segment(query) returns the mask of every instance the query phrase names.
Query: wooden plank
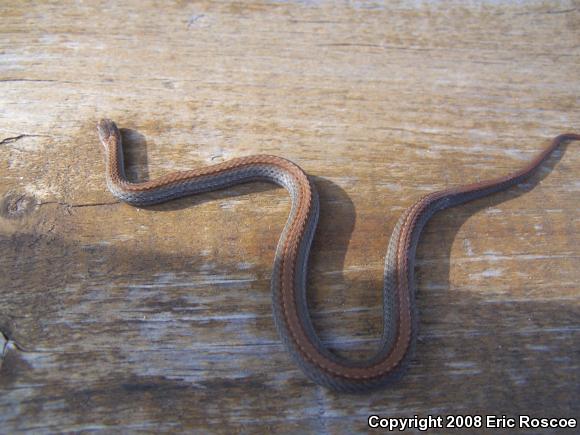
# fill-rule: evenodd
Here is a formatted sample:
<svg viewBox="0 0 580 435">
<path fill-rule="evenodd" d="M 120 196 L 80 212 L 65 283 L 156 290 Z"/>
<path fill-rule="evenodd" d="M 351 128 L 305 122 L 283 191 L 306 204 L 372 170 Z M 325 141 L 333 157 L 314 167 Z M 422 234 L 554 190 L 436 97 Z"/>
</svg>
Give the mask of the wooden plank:
<svg viewBox="0 0 580 435">
<path fill-rule="evenodd" d="M 279 341 L 271 319 L 269 282 L 275 246 L 290 206 L 284 191 L 265 184 L 247 185 L 140 210 L 115 202 L 104 185 L 102 156 L 94 125 L 100 117 L 111 117 L 123 128 L 130 177 L 137 180 L 255 153 L 277 154 L 293 160 L 313 176 L 322 196 L 321 222 L 313 247 L 309 294 L 315 326 L 330 347 L 352 356 L 370 355 L 380 333 L 380 292 L 384 252 L 393 226 L 402 210 L 426 192 L 503 174 L 524 164 L 554 136 L 580 126 L 580 4 L 576 1 L 508 2 L 257 1 L 245 2 L 154 2 L 37 4 L 29 1 L 2 5 L 0 17 L 0 344 L 0 432 L 30 431 L 211 432 L 366 433 L 369 414 L 391 417 L 461 414 L 530 415 L 540 417 L 579 416 L 580 292 L 578 144 L 567 145 L 530 182 L 502 194 L 438 214 L 427 227 L 418 251 L 420 334 L 416 358 L 405 378 L 386 390 L 358 396 L 336 394 L 311 384 L 291 361 Z"/>
</svg>

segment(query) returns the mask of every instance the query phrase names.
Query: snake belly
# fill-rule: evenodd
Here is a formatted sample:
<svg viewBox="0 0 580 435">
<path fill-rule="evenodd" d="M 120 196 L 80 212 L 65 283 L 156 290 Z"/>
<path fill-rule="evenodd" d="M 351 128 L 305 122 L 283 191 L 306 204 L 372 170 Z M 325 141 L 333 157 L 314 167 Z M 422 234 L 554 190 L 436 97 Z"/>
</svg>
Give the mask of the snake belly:
<svg viewBox="0 0 580 435">
<path fill-rule="evenodd" d="M 414 266 L 416 250 L 422 230 L 430 218 L 438 211 L 483 197 L 518 184 L 531 175 L 561 142 L 580 139 L 580 135 L 570 133 L 557 136 L 545 150 L 523 168 L 500 178 L 447 189 L 425 195 L 403 213 L 396 224 L 389 242 L 385 259 L 383 294 L 383 327 L 379 346 L 374 355 L 363 361 L 355 361 L 336 355 L 322 343 L 314 329 L 308 309 L 306 289 L 308 261 L 311 246 L 317 225 L 320 205 L 315 185 L 300 167 L 284 158 L 268 155 L 252 155 L 201 168 L 171 173 L 149 181 L 138 183 L 131 183 L 125 175 L 121 134 L 113 121 L 103 118 L 96 127 L 105 151 L 107 187 L 116 198 L 135 206 L 153 205 L 188 195 L 194 195 L 254 181 L 265 181 L 284 187 L 289 193 L 292 205 L 290 213 L 277 245 L 271 283 L 274 321 L 282 341 L 292 357 L 308 378 L 321 385 L 338 391 L 357 392 L 379 388 L 398 378 L 403 374 L 413 355 L 417 336 L 417 310 L 415 300 Z"/>
</svg>

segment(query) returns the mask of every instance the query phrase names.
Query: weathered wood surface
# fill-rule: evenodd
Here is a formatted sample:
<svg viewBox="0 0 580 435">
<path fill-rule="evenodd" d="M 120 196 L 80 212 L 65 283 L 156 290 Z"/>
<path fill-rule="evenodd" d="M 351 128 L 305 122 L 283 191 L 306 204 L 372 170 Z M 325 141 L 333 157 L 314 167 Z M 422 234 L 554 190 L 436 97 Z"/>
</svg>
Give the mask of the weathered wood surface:
<svg viewBox="0 0 580 435">
<path fill-rule="evenodd" d="M 2 2 L 0 16 L 0 348 L 4 347 L 0 372 L 0 432 L 110 430 L 126 431 L 305 432 L 338 433 L 365 432 L 367 415 L 394 416 L 468 414 L 579 416 L 579 404 L 580 156 L 577 142 L 555 156 L 531 182 L 503 194 L 439 214 L 427 227 L 418 252 L 420 339 L 414 364 L 401 382 L 383 391 L 357 396 L 336 394 L 309 383 L 280 345 L 271 317 L 269 279 L 275 246 L 290 206 L 284 191 L 265 184 L 248 185 L 141 210 L 115 202 L 104 186 L 102 157 L 94 126 L 99 117 L 110 117 L 124 127 L 130 176 L 138 180 L 252 153 L 272 153 L 294 160 L 315 177 L 321 194 L 322 216 L 313 251 L 309 294 L 317 330 L 331 346 L 343 352 L 370 353 L 379 335 L 383 255 L 392 228 L 401 211 L 425 192 L 503 174 L 527 161 L 556 134 L 580 128 L 580 5 L 579 1 L 483 2 L 408 1 L 124 2 L 125 6 L 99 2 Z"/>
</svg>

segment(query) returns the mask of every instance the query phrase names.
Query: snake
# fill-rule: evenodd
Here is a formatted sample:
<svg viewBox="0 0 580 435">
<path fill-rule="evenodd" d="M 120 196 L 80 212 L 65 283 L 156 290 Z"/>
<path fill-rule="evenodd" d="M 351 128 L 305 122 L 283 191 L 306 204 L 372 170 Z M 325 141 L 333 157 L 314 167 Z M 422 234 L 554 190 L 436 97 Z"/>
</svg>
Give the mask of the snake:
<svg viewBox="0 0 580 435">
<path fill-rule="evenodd" d="M 271 287 L 274 322 L 282 343 L 309 380 L 330 389 L 350 393 L 363 392 L 387 386 L 398 380 L 405 373 L 415 352 L 418 329 L 418 315 L 414 269 L 417 246 L 423 229 L 431 217 L 439 211 L 481 198 L 519 184 L 532 175 L 561 143 L 580 139 L 580 134 L 568 133 L 556 136 L 547 147 L 522 168 L 502 177 L 449 188 L 424 195 L 402 213 L 394 228 L 386 251 L 382 295 L 382 332 L 378 348 L 373 355 L 364 360 L 353 359 L 338 354 L 324 344 L 314 328 L 307 302 L 307 273 L 310 251 L 318 222 L 320 206 L 318 193 L 312 179 L 299 166 L 287 159 L 272 155 L 249 155 L 190 170 L 173 172 L 152 180 L 132 183 L 126 176 L 123 154 L 122 136 L 115 123 L 107 118 L 97 122 L 97 131 L 105 153 L 105 176 L 108 189 L 118 199 L 133 206 L 147 206 L 190 195 L 194 195 L 255 181 L 273 183 L 286 189 L 291 199 L 291 209 L 276 248 L 271 281 Z"/>
</svg>

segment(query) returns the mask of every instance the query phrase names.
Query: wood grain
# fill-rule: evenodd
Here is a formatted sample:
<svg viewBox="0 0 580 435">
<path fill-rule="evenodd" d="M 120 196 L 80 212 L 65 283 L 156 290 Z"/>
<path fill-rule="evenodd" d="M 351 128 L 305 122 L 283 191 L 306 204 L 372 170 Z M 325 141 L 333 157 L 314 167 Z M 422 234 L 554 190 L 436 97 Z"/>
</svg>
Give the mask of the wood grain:
<svg viewBox="0 0 580 435">
<path fill-rule="evenodd" d="M 111 117 L 123 128 L 130 177 L 139 180 L 253 153 L 277 154 L 293 160 L 314 177 L 321 194 L 321 220 L 313 248 L 309 296 L 317 330 L 332 348 L 352 356 L 369 355 L 380 332 L 380 292 L 383 257 L 392 228 L 402 210 L 426 192 L 503 174 L 529 160 L 553 135 L 580 129 L 580 2 L 576 1 L 255 1 L 242 2 L 43 2 L 0 3 L 0 349 L 0 432 L 193 432 L 364 433 L 369 414 L 391 417 L 484 413 L 513 416 L 579 416 L 580 283 L 579 144 L 563 148 L 528 184 L 436 216 L 426 229 L 418 250 L 420 333 L 416 359 L 405 378 L 389 389 L 366 395 L 340 395 L 315 386 L 307 380 L 281 347 L 271 317 L 269 281 L 275 246 L 290 206 L 284 192 L 265 184 L 251 184 L 140 210 L 116 202 L 105 188 L 103 160 L 94 125 L 100 117 Z"/>
</svg>

